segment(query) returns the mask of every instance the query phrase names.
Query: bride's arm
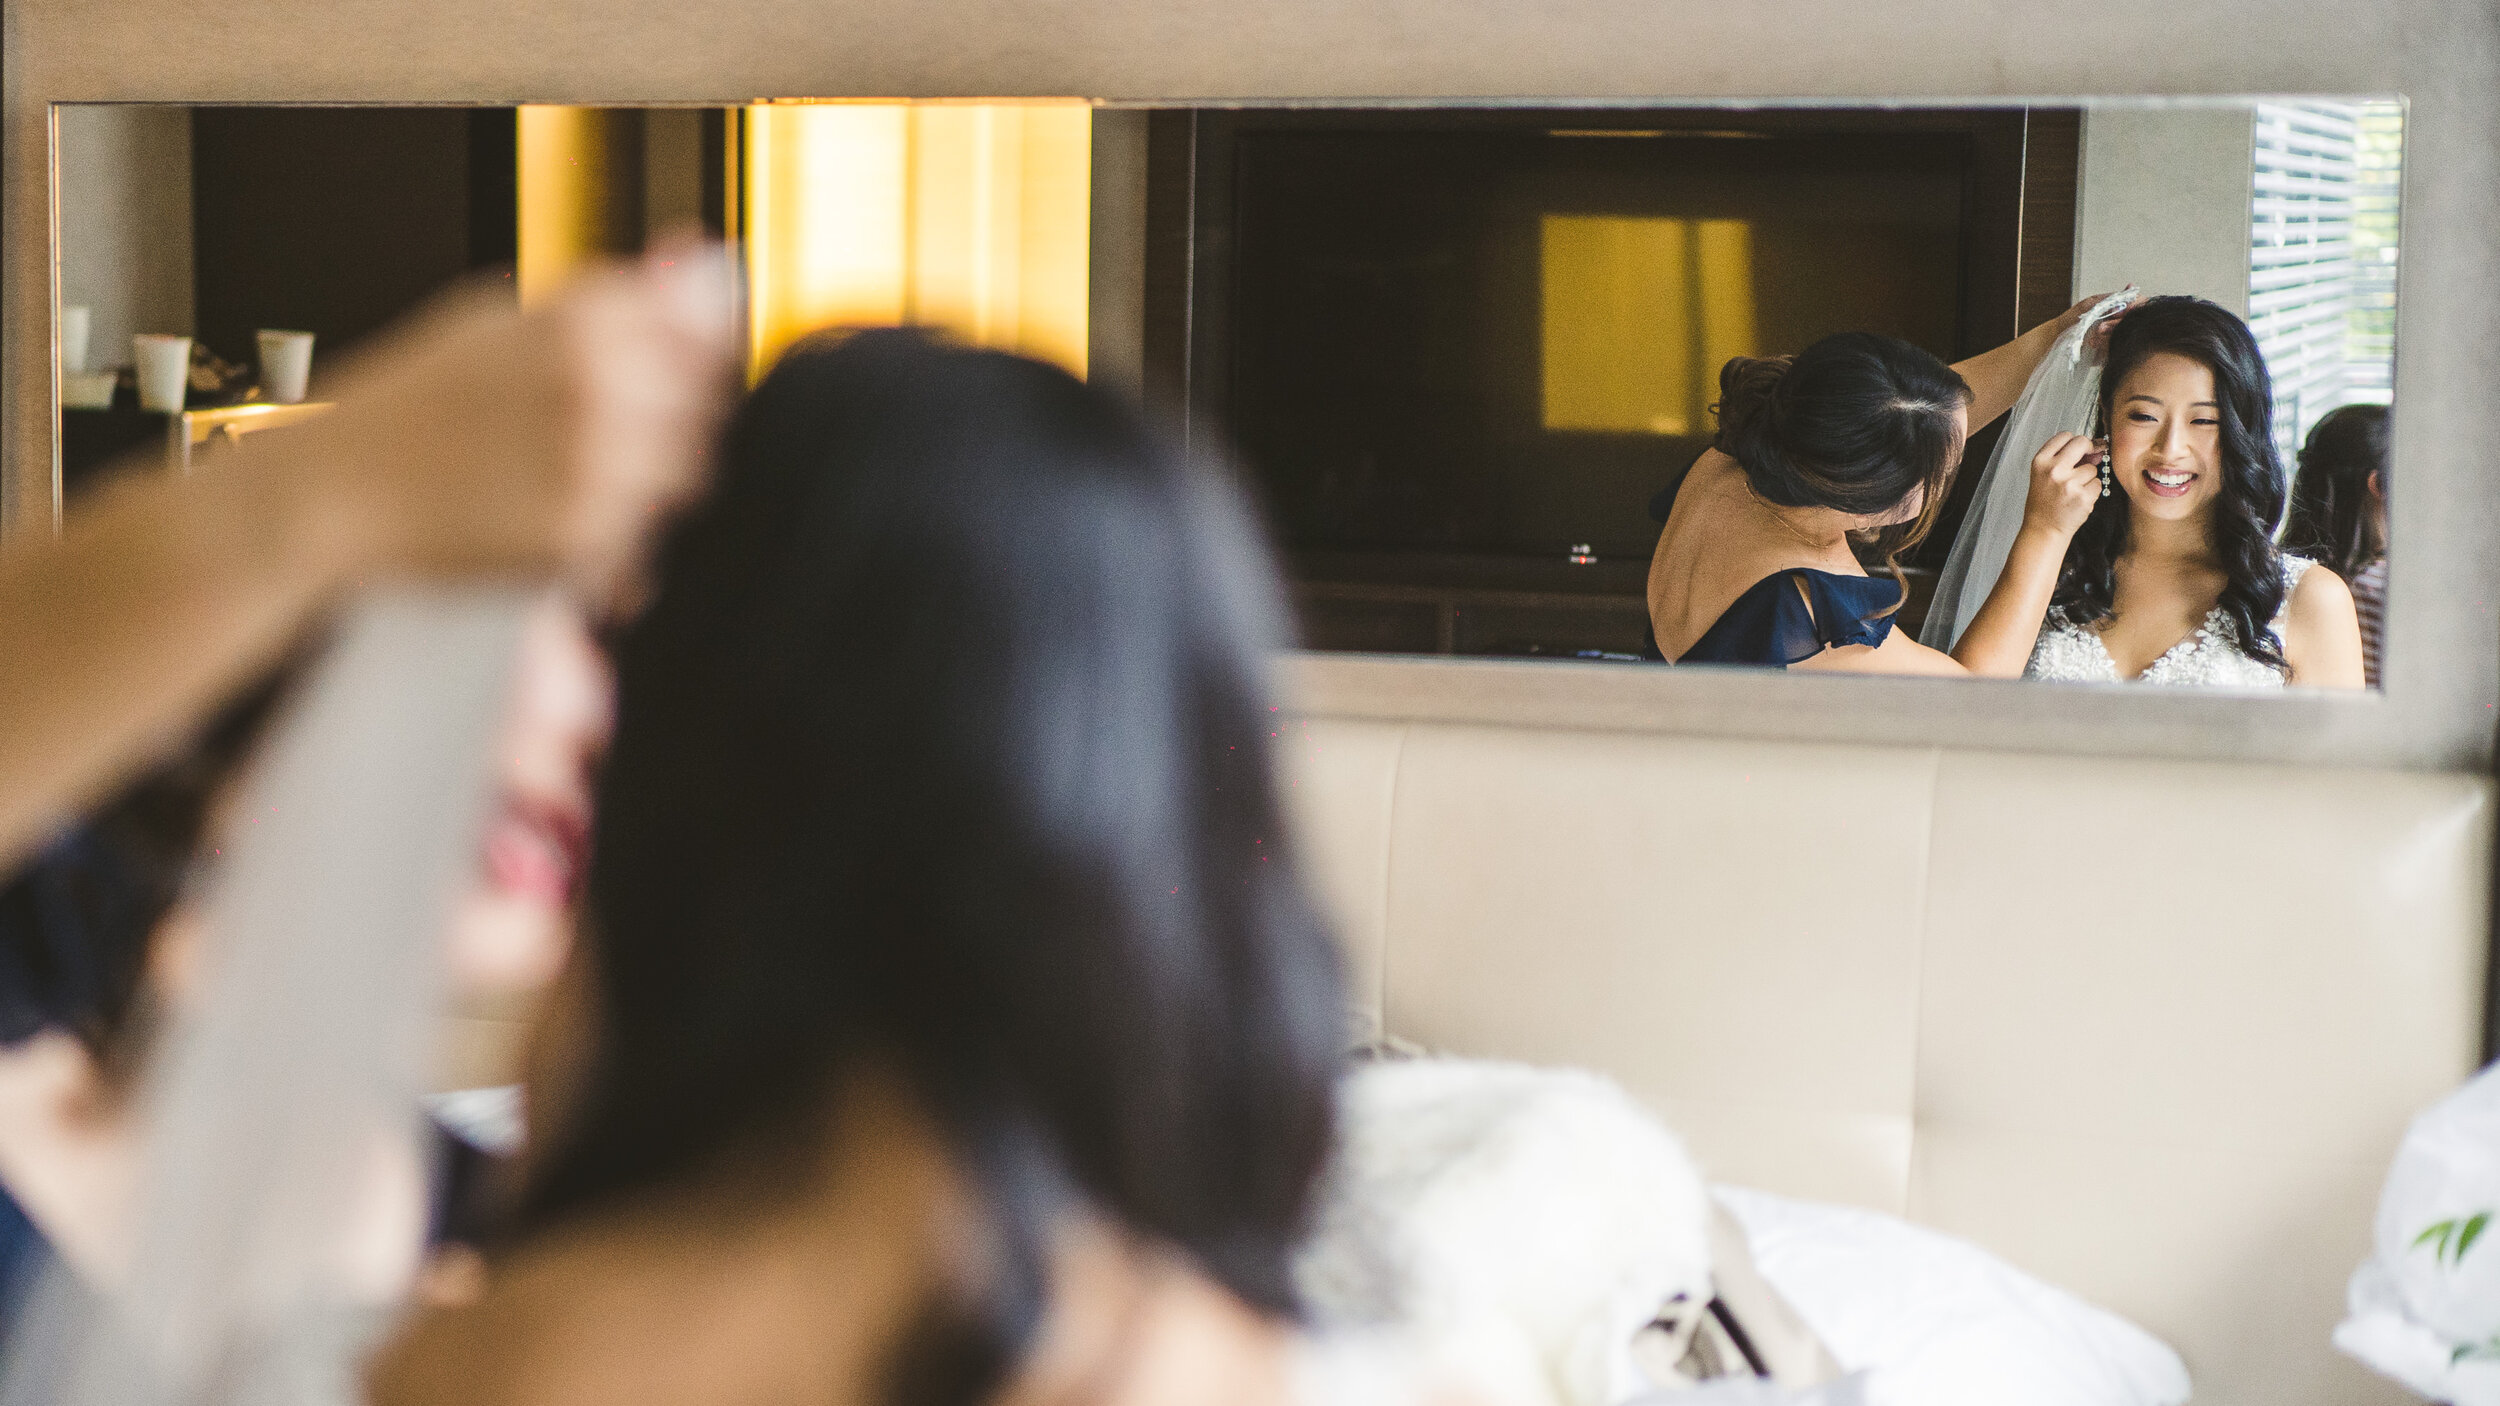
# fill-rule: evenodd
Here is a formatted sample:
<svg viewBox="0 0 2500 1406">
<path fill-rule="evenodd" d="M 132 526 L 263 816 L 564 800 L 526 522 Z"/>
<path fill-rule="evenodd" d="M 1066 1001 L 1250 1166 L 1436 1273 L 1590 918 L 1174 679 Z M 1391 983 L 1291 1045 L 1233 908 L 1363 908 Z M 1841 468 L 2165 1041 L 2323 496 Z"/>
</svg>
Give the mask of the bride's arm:
<svg viewBox="0 0 2500 1406">
<path fill-rule="evenodd" d="M 2058 338 L 2107 294 L 2098 294 L 2082 299 L 2060 315 L 2037 326 L 2015 340 L 1954 365 L 1973 391 L 1967 425 L 1974 432 L 2008 411 L 2020 397 L 2032 374 Z"/>
<path fill-rule="evenodd" d="M 2053 438 L 2034 456 L 2024 518 L 2004 567 L 1983 606 L 1952 649 L 1953 657 L 1978 677 L 2019 678 L 2025 671 L 2044 621 L 2072 535 L 2088 517 L 2099 496 L 2099 447 L 2085 435 L 2063 433 Z"/>
<path fill-rule="evenodd" d="M 2365 686 L 2364 662 L 2356 610 L 2348 587 L 2337 574 L 2323 567 L 2313 567 L 2304 573 L 2287 601 L 2282 636 L 2285 657 L 2291 668 L 2288 682 L 2298 686 L 2359 689 Z"/>
<path fill-rule="evenodd" d="M 1948 655 L 1921 644 L 1902 630 L 1894 629 L 1879 646 L 1852 645 L 1834 646 L 1789 667 L 1794 671 L 1856 673 L 1889 675 L 1967 677 L 1969 671 Z"/>
</svg>

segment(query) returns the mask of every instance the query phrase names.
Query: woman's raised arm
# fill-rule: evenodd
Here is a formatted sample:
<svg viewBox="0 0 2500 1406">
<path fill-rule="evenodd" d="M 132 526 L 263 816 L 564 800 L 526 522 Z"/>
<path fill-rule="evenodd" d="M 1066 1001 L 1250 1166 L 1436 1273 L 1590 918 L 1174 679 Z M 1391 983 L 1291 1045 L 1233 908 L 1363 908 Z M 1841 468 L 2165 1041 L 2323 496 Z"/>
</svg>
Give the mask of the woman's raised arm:
<svg viewBox="0 0 2500 1406">
<path fill-rule="evenodd" d="M 697 487 L 700 453 L 729 394 L 727 318 L 693 259 L 587 275 L 550 306 L 524 316 L 454 296 L 361 361 L 329 416 L 257 441 L 210 473 L 134 480 L 74 514 L 59 537 L 25 534 L 0 555 L 0 868 L 10 865 L 60 817 L 73 813 L 275 655 L 340 592 L 372 577 L 571 577 L 596 593 L 628 577 L 655 517 Z"/>
<path fill-rule="evenodd" d="M 2080 300 L 2062 314 L 2036 326 L 2013 341 L 1953 365 L 1971 387 L 1972 396 L 1967 425 L 1974 432 L 2007 412 L 2020 398 L 2032 374 L 2059 337 L 2108 294 L 2096 294 Z M 2113 319 L 2092 333 L 2096 340 Z"/>
</svg>

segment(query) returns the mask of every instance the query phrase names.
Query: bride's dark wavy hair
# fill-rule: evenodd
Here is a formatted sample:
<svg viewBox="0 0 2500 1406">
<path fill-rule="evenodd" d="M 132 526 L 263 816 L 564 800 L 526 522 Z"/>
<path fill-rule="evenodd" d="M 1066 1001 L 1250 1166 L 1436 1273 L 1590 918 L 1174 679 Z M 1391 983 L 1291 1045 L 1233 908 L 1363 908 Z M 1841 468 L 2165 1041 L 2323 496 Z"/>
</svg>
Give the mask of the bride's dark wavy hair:
<svg viewBox="0 0 2500 1406">
<path fill-rule="evenodd" d="M 2280 612 L 2288 590 L 2273 533 L 2285 510 L 2285 476 L 2271 436 L 2271 379 L 2254 337 L 2242 319 L 2212 302 L 2188 296 L 2161 296 L 2138 304 L 2121 319 L 2112 334 L 2101 384 L 2096 435 L 2109 436 L 2114 400 L 2126 377 L 2153 356 L 2167 352 L 2192 359 L 2210 369 L 2219 408 L 2220 489 L 2210 508 L 2212 547 L 2227 576 L 2219 602 L 2247 655 L 2278 669 L 2287 667 L 2271 623 Z M 2100 500 L 2069 546 L 2052 603 L 2078 625 L 2093 625 L 2114 615 L 2114 565 L 2131 546 L 2130 499 L 2122 490 Z"/>
<path fill-rule="evenodd" d="M 1965 442 L 1956 414 L 1970 403 L 1971 391 L 1961 375 L 1926 351 L 1895 336 L 1853 331 L 1823 338 L 1793 356 L 1733 358 L 1721 370 L 1715 446 L 1737 462 L 1758 498 L 1786 508 L 1822 507 L 1858 516 L 1890 512 L 1924 489 L 1920 510 L 1910 522 L 1883 529 L 1880 543 L 1897 582 L 1902 580 L 1897 558 L 1933 530 Z"/>
</svg>

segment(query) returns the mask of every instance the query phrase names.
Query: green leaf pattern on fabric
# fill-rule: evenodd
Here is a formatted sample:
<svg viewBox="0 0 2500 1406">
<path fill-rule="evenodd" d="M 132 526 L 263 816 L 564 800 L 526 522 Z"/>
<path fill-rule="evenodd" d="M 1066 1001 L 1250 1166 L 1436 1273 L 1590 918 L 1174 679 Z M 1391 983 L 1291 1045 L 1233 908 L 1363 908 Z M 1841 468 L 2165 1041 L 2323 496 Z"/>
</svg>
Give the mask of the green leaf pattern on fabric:
<svg viewBox="0 0 2500 1406">
<path fill-rule="evenodd" d="M 2447 1219 L 2428 1226 L 2413 1240 L 2411 1248 L 2417 1249 L 2427 1244 L 2434 1245 L 2435 1260 L 2453 1267 L 2461 1263 L 2465 1255 L 2480 1238 L 2492 1220 L 2493 1211 L 2481 1211 L 2469 1217 Z M 2500 1346 L 2487 1344 L 2460 1349 L 2459 1360 L 2466 1355 L 2500 1354 Z"/>
</svg>

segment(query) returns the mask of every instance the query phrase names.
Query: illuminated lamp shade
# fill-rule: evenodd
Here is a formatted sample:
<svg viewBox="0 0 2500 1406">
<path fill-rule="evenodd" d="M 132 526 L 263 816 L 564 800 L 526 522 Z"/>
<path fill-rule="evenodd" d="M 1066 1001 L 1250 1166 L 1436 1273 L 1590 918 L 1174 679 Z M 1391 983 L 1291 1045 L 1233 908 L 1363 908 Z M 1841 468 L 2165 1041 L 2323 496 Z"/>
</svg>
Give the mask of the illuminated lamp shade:
<svg viewBox="0 0 2500 1406">
<path fill-rule="evenodd" d="M 744 216 L 751 368 L 758 377 L 794 341 L 825 328 L 904 324 L 934 327 L 968 344 L 1014 351 L 1086 373 L 1091 111 L 1079 102 L 1007 104 L 767 103 L 745 111 Z"/>
</svg>

